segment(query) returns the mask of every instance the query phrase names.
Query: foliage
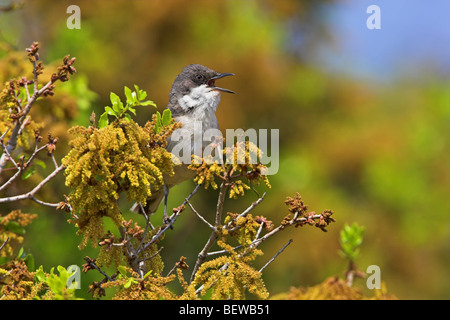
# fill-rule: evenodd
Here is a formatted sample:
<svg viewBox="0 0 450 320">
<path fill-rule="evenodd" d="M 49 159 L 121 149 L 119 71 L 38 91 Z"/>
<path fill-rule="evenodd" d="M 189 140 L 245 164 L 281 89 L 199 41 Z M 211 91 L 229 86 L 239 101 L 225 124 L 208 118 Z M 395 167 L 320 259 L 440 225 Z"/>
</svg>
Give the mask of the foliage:
<svg viewBox="0 0 450 320">
<path fill-rule="evenodd" d="M 345 225 L 343 229 L 341 230 L 340 235 L 340 241 L 341 251 L 339 252 L 341 256 L 351 261 L 357 260 L 360 251 L 359 247 L 361 246 L 363 238 L 363 234 L 366 227 L 360 226 L 356 223 L 351 224 L 353 225 Z"/>
<path fill-rule="evenodd" d="M 130 113 L 136 115 L 135 107 L 140 106 L 146 106 L 151 105 L 155 107 L 157 106 L 152 101 L 148 100 L 144 101 L 147 95 L 145 91 L 138 89 L 140 88 L 135 84 L 135 91 L 131 91 L 126 85 L 124 90 L 126 98 L 126 104 L 124 105 L 119 96 L 112 92 L 110 94 L 110 98 L 112 107 L 107 106 L 104 113 L 100 117 L 98 126 L 101 129 L 107 126 L 109 122 L 108 119 L 108 115 L 114 116 L 117 119 L 125 118 L 131 121 L 131 117 Z M 170 123 L 171 118 L 169 118 L 166 125 Z"/>
<path fill-rule="evenodd" d="M 326 1 L 249 1 L 243 4 L 238 1 L 199 1 L 194 4 L 176 0 L 163 5 L 156 2 L 137 2 L 130 7 L 129 1 L 102 2 L 82 1 L 82 30 L 68 30 L 64 25 L 66 4 L 43 1 L 28 4 L 24 7 L 26 22 L 22 17 L 2 15 L 3 27 L 10 21 L 11 27 L 2 29 L 2 37 L 13 39 L 11 48 L 25 48 L 30 38 L 26 26 L 33 25 L 38 30 L 46 30 L 40 35 L 47 48 L 41 55 L 48 61 L 56 61 L 69 52 L 77 57 L 77 69 L 86 73 L 89 84 L 98 93 L 99 105 L 91 105 L 83 115 L 77 102 L 89 96 L 82 92 L 67 94 L 63 88 L 81 79 L 81 74 L 58 86 L 53 96 L 38 100 L 36 112 L 31 111 L 31 121 L 45 126 L 39 130 L 45 145 L 48 131 L 59 138 L 55 155 L 57 160 L 69 152 L 66 142 L 74 137 L 66 133 L 72 124 L 86 126 L 93 107 L 99 116 L 105 105 L 110 105 L 110 91 L 121 92 L 124 84 L 132 88 L 134 82 L 145 88 L 151 88 L 154 101 L 166 102 L 168 86 L 179 69 L 194 59 L 219 70 L 237 73 L 233 85 L 238 93 L 232 100 L 224 98 L 218 111 L 222 128 L 253 126 L 280 128 L 282 146 L 280 157 L 282 161 L 278 174 L 270 179 L 272 189 L 257 213 L 277 222 L 283 198 L 299 190 L 312 204 L 330 203 L 343 223 L 357 219 L 366 226 L 364 242 L 370 253 L 359 257 L 363 262 L 380 263 L 384 276 L 394 279 L 392 286 L 405 297 L 448 297 L 448 283 L 441 281 L 448 277 L 448 226 L 445 222 L 450 207 L 446 195 L 449 185 L 448 165 L 449 155 L 447 131 L 450 99 L 448 82 L 434 74 L 421 73 L 419 81 L 410 77 L 383 84 L 345 78 L 344 74 L 332 73 L 305 59 L 307 51 L 318 57 L 315 46 L 323 46 L 328 40 L 321 31 L 328 15 L 320 15 Z M 330 239 L 339 239 L 339 229 L 330 227 L 327 235 L 297 232 L 293 228 L 282 235 L 293 238 L 294 243 L 315 243 L 301 248 L 301 260 L 291 255 L 282 255 L 263 275 L 269 292 L 282 290 L 291 284 L 318 283 L 323 280 L 323 273 L 335 266 L 337 258 L 327 254 L 320 255 L 323 268 L 317 268 L 318 254 L 330 251 Z M 79 253 L 67 249 L 80 240 L 72 232 L 73 225 L 63 225 L 65 215 L 38 207 L 33 201 L 25 200 L 20 203 L 23 212 L 39 212 L 36 231 L 27 233 L 25 246 L 39 252 L 45 267 L 80 260 L 89 247 Z M 0 78 L 2 84 L 21 74 L 32 80 L 32 67 L 21 52 L 9 49 L 9 44 L 2 42 L 0 56 Z M 26 172 L 33 173 L 25 180 L 19 179 L 1 192 L 4 197 L 30 190 L 53 168 L 45 149 L 31 163 Z M 112 266 L 125 262 L 117 233 L 110 235 L 105 228 L 104 240 L 112 238 L 116 245 L 99 245 L 97 262 Z M 182 251 L 177 244 L 190 240 L 190 251 L 181 252 L 190 264 L 205 234 L 200 231 L 163 239 L 166 249 Z M 64 176 L 59 175 L 35 196 L 48 202 L 63 201 Z M 34 131 L 28 125 L 19 139 L 15 160 L 25 153 L 25 164 L 35 148 Z M 195 205 L 195 209 L 209 218 L 218 192 L 209 189 Z M 238 212 L 244 201 L 254 201 L 252 187 L 244 178 L 242 182 L 252 189 L 242 188 L 246 195 L 238 201 L 227 201 L 230 211 Z M 190 217 L 177 220 L 176 232 L 197 227 Z M 171 201 L 182 203 L 188 184 L 171 193 Z M 139 119 L 148 119 L 154 108 L 137 108 Z M 57 221 L 48 239 L 42 239 L 42 228 Z M 48 62 L 41 79 L 49 79 L 54 66 Z M 2 215 L 18 208 L 2 203 Z M 274 238 L 270 245 L 282 247 L 283 237 Z M 433 267 L 433 273 L 423 278 L 424 265 Z M 82 277 L 86 282 L 97 273 L 93 271 Z M 14 169 L 2 173 L 2 179 L 9 178 Z M 37 159 L 46 163 L 46 169 L 38 164 Z M 218 189 L 221 178 L 215 182 Z"/>
<path fill-rule="evenodd" d="M 36 299 L 63 300 L 71 300 L 76 299 L 75 294 L 76 288 L 68 288 L 68 281 L 73 274 L 60 265 L 57 268 L 59 275 L 55 274 L 54 268 L 50 269 L 50 273 L 45 273 L 41 265 L 36 271 L 34 275 L 35 277 L 35 286 L 39 286 L 41 283 L 45 284 L 45 289 L 43 295 L 34 297 Z"/>
<path fill-rule="evenodd" d="M 349 262 L 349 268 L 344 272 L 345 279 L 335 276 L 327 278 L 323 282 L 313 286 L 305 287 L 291 287 L 289 291 L 275 295 L 272 299 L 287 300 L 379 300 L 391 300 L 398 298 L 387 291 L 386 284 L 382 281 L 381 288 L 373 290 L 373 296 L 365 293 L 362 286 L 355 285 L 354 281 L 354 277 L 362 278 L 366 278 L 365 274 L 357 269 L 356 265 L 356 261 L 359 255 L 359 248 L 362 243 L 365 227 L 354 223 L 350 227 L 347 223 L 340 232 L 340 236 L 339 243 L 341 247 L 339 254 Z"/>
<path fill-rule="evenodd" d="M 72 149 L 63 161 L 66 177 L 66 185 L 72 189 L 67 199 L 73 208 L 74 218 L 70 221 L 76 224 L 84 236 L 81 247 L 85 246 L 90 239 L 95 246 L 104 234 L 102 217 L 106 216 L 112 219 L 117 226 L 121 226 L 124 219 L 119 210 L 117 200 L 122 192 L 126 193 L 128 200 L 134 200 L 144 205 L 151 193 L 148 186 L 153 185 L 156 191 L 163 183 L 163 174 L 173 174 L 171 155 L 165 148 L 165 138 L 178 126 L 172 121 L 168 122 L 165 133 L 157 133 L 155 128 L 158 124 L 156 116 L 143 127 L 130 120 L 128 111 L 133 112 L 135 105 L 150 105 L 151 101 L 140 101 L 147 96 L 145 92 L 136 87 L 136 91 L 127 93 L 126 108 L 117 96 L 112 94 L 113 108 L 106 107 L 117 119 L 109 125 L 100 128 L 100 124 L 105 125 L 108 121 L 99 119 L 99 129 L 93 125 L 87 128 L 78 126 L 69 131 L 76 137 L 70 142 Z"/>
<path fill-rule="evenodd" d="M 284 300 L 368 300 L 389 300 L 396 299 L 396 297 L 388 293 L 383 285 L 381 289 L 375 289 L 373 296 L 365 296 L 360 287 L 350 286 L 342 279 L 338 277 L 329 277 L 321 283 L 317 285 L 305 288 L 301 287 L 297 288 L 293 287 L 288 292 L 276 295 L 272 297 L 273 299 Z"/>
<path fill-rule="evenodd" d="M 69 131 L 74 137 L 70 142 L 71 149 L 59 166 L 53 154 L 58 139 L 49 135 L 47 145 L 37 147 L 42 138 L 35 130 L 35 149 L 29 158 L 21 157 L 19 166 L 9 155 L 15 148 L 14 141 L 25 132 L 22 128 L 32 123 L 23 120 L 39 96 L 53 96 L 56 80 L 66 81 L 75 70 L 72 65 L 75 59 L 64 58 L 63 63 L 45 86 L 40 86 L 37 80 L 43 69 L 38 53 L 38 42 L 27 50 L 33 67 L 34 81 L 24 78 L 19 82 L 10 81 L 2 98 L 15 125 L 10 136 L 3 135 L 9 142 L 3 145 L 3 164 L 11 162 L 16 171 L 4 187 L 21 175 L 29 179 L 26 171 L 39 151 L 46 149 L 56 168 L 43 182 L 49 181 L 64 168 L 67 186 L 72 190 L 64 200 L 55 205 L 40 201 L 31 193 L 3 199 L 6 203 L 31 198 L 38 202 L 70 213 L 69 222 L 76 224 L 83 238 L 79 248 L 83 250 L 90 240 L 94 247 L 101 246 L 97 259 L 86 257 L 83 271 L 98 270 L 105 278 L 100 281 L 93 281 L 89 291 L 97 298 L 104 296 L 106 288 L 116 288 L 114 299 L 195 299 L 207 295 L 212 299 L 245 299 L 245 290 L 261 299 L 267 298 L 269 294 L 262 279 L 262 269 L 256 270 L 253 264 L 256 257 L 263 254 L 257 247 L 268 238 L 290 226 L 315 225 L 323 230 L 334 220 L 329 209 L 317 215 L 313 212 L 308 213 L 299 194 L 285 201 L 290 212 L 276 228 L 264 216 L 253 216 L 250 212 L 265 198 L 265 193 L 241 213 L 229 213 L 223 218 L 224 202 L 227 194 L 233 199 L 244 196 L 244 190 L 252 189 L 262 181 L 270 187 L 263 165 L 252 161 L 252 155 L 260 156 L 261 152 L 255 145 L 245 142 L 223 149 L 223 156 L 234 155 L 235 163 L 194 159 L 190 167 L 196 174 L 197 187 L 162 225 L 155 228 L 147 215 L 145 228 L 132 220 L 124 221 L 118 202 L 121 193 L 125 193 L 128 200 L 145 205 L 152 192 L 163 185 L 163 175 L 173 175 L 172 155 L 165 149 L 167 139 L 180 125 L 172 120 L 170 112 L 157 113 L 143 127 L 132 120 L 130 113 L 135 114 L 137 106 L 155 104 L 146 99 L 147 93 L 135 86 L 136 92 L 125 87 L 125 104 L 115 93 L 110 94 L 112 107 L 106 107 L 96 126 L 95 114 L 91 114 L 91 125 L 87 127 L 75 126 Z M 42 266 L 33 272 L 32 256 L 23 254 L 22 248 L 16 257 L 12 258 L 12 244 L 24 241 L 16 234 L 24 234 L 24 228 L 36 215 L 23 214 L 19 209 L 1 218 L 5 267 L 1 269 L 5 283 L 2 287 L 3 299 L 75 299 L 75 289 L 66 287 L 71 274 L 63 267 L 52 268 L 46 274 Z M 183 256 L 166 277 L 162 276 L 164 264 L 159 253 L 163 249 L 157 245 L 185 208 L 186 203 L 213 231 L 194 265 L 189 282 L 185 280 L 182 271 L 189 269 Z M 219 190 L 214 224 L 210 224 L 190 203 L 189 199 L 202 184 Z M 111 219 L 120 236 L 104 228 L 104 217 Z M 177 279 L 184 291 L 177 294 L 166 286 Z M 115 274 L 108 276 L 103 269 L 114 265 Z M 214 244 L 218 245 L 222 250 L 210 252 Z M 32 83 L 35 90 L 30 94 L 28 87 Z M 207 260 L 207 255 L 218 255 L 217 258 Z M 113 116 L 115 121 L 109 122 L 108 116 Z"/>
</svg>

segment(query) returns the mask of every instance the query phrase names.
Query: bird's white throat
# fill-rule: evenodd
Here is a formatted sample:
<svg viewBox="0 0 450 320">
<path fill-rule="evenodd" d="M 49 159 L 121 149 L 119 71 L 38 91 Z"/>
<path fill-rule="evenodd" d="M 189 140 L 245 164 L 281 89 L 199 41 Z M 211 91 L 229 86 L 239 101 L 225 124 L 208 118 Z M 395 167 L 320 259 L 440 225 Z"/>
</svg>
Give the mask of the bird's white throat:
<svg viewBox="0 0 450 320">
<path fill-rule="evenodd" d="M 205 84 L 196 87 L 191 89 L 190 93 L 181 97 L 178 101 L 180 106 L 182 107 L 184 111 L 194 113 L 194 116 L 197 112 L 200 115 L 204 113 L 211 112 L 215 113 L 215 112 L 220 101 L 220 92 L 211 88 Z"/>
</svg>

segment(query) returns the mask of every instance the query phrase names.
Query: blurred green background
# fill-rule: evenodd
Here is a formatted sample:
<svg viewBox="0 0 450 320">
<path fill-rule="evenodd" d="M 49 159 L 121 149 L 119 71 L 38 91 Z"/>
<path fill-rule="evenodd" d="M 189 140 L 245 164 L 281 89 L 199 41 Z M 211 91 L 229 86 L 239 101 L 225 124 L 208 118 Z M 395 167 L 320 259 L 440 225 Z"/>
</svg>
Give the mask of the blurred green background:
<svg viewBox="0 0 450 320">
<path fill-rule="evenodd" d="M 78 71 L 68 83 L 56 90 L 52 108 L 48 107 L 40 117 L 47 119 L 47 129 L 59 136 L 59 160 L 68 149 L 67 126 L 57 124 L 59 119 L 68 125 L 89 125 L 89 116 L 94 109 L 98 115 L 109 102 L 110 90 L 123 96 L 123 86 L 139 85 L 162 110 L 167 103 L 170 87 L 175 77 L 186 64 L 199 63 L 221 72 L 234 72 L 236 76 L 221 80 L 221 86 L 237 91 L 237 95 L 223 95 L 218 114 L 221 129 L 233 128 L 280 129 L 280 170 L 270 178 L 272 188 L 255 212 L 278 223 L 287 213 L 283 200 L 298 191 L 312 210 L 333 209 L 337 221 L 326 234 L 315 228 L 288 229 L 261 246 L 265 254 L 256 262 L 262 267 L 291 237 L 294 241 L 264 272 L 264 279 L 271 294 L 287 291 L 290 286 L 316 285 L 330 275 L 342 275 L 348 264 L 338 256 L 339 231 L 346 224 L 355 222 L 367 227 L 358 265 L 364 271 L 368 265 L 378 265 L 389 292 L 403 299 L 450 299 L 450 293 L 450 169 L 450 80 L 449 20 L 445 15 L 450 5 L 442 0 L 424 5 L 421 0 L 359 1 L 316 0 L 212 1 L 155 0 L 151 1 L 62 1 L 37 0 L 24 2 L 20 9 L 0 13 L 0 81 L 7 81 L 14 63 L 7 59 L 13 51 L 23 52 L 34 40 L 41 43 L 41 60 L 50 65 L 68 54 L 77 58 L 75 65 Z M 20 207 L 25 212 L 38 212 L 40 217 L 28 227 L 24 249 L 34 254 L 37 266 L 82 265 L 84 255 L 95 255 L 93 249 L 77 250 L 81 238 L 74 235 L 76 228 L 66 222 L 67 216 L 30 202 L 23 202 L 1 207 L 1 213 Z M 209 229 L 187 210 L 177 222 L 175 230 L 165 236 L 162 253 L 168 271 L 183 254 L 191 266 L 209 235 Z M 202 190 L 192 202 L 205 217 L 213 217 L 217 194 L 211 190 Z M 43 189 L 39 197 L 56 203 L 65 193 L 62 174 L 54 184 Z M 366 8 L 372 4 L 380 4 L 382 30 L 368 30 Z M 81 8 L 81 30 L 68 29 L 66 8 L 75 3 Z M 176 207 L 193 188 L 191 181 L 172 190 L 168 205 Z M 249 191 L 242 200 L 227 200 L 225 210 L 240 212 L 258 197 Z M 155 110 L 145 107 L 138 110 L 137 122 L 144 124 Z M 101 280 L 101 275 L 92 272 L 82 276 L 82 288 L 86 289 L 92 279 Z M 64 92 L 77 97 L 76 101 L 64 98 Z M 0 5 L 7 6 L 12 1 L 1 0 Z"/>
</svg>

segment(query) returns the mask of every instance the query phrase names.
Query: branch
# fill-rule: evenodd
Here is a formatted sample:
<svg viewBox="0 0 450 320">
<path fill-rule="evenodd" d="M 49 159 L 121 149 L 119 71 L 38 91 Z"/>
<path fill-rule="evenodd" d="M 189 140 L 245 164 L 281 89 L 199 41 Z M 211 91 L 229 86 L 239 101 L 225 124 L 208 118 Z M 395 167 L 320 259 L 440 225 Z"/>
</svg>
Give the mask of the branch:
<svg viewBox="0 0 450 320">
<path fill-rule="evenodd" d="M 185 205 L 189 200 L 197 191 L 201 185 L 202 184 L 198 184 L 195 188 L 184 201 L 168 219 L 169 223 L 157 233 L 156 233 L 148 243 L 144 245 L 143 249 L 145 250 L 146 248 L 155 242 L 158 238 L 162 236 L 162 234 L 170 228 L 174 223 L 183 210 Z"/>
<path fill-rule="evenodd" d="M 234 222 L 240 217 L 244 217 L 248 215 L 248 213 L 252 210 L 263 201 L 266 195 L 266 192 L 264 192 L 264 194 L 258 199 L 254 202 L 243 212 L 232 220 L 225 226 L 224 225 L 223 229 L 228 229 L 230 231 L 232 231 L 237 230 L 235 229 L 239 227 L 236 227 L 232 229 L 229 229 Z"/>
<path fill-rule="evenodd" d="M 11 197 L 1 198 L 0 199 L 0 203 L 4 203 L 17 201 L 27 199 L 33 199 L 36 193 L 47 183 L 53 178 L 61 171 L 65 168 L 62 164 L 61 166 L 57 167 L 54 171 L 43 180 L 33 189 L 29 192 L 24 194 Z"/>
<path fill-rule="evenodd" d="M 274 255 L 259 271 L 260 273 L 272 262 L 276 259 L 279 254 L 283 252 L 286 247 L 291 244 L 293 240 L 291 239 Z"/>
<path fill-rule="evenodd" d="M 169 218 L 169 222 L 162 228 L 146 243 L 143 242 L 147 234 L 149 227 L 153 228 L 151 223 L 149 217 L 147 217 L 147 224 L 143 236 L 143 240 L 139 244 L 136 249 L 133 246 L 131 241 L 129 241 L 126 231 L 124 227 L 120 227 L 119 230 L 126 246 L 126 254 L 130 264 L 131 268 L 141 276 L 139 277 L 143 277 L 145 273 L 145 261 L 153 257 L 153 256 L 146 258 L 139 258 L 142 252 L 142 257 L 145 251 L 148 247 L 154 243 L 173 225 L 178 217 L 184 209 L 185 205 L 189 200 L 197 191 L 202 184 L 197 184 L 197 185 L 184 201 L 175 211 Z"/>
<path fill-rule="evenodd" d="M 68 80 L 70 75 L 71 75 L 77 71 L 72 65 L 76 58 L 69 59 L 69 56 L 66 56 L 63 61 L 63 65 L 58 68 L 58 73 L 53 73 L 49 81 L 40 89 L 38 89 L 38 77 L 42 72 L 43 66 L 39 59 L 39 53 L 38 55 L 39 46 L 39 42 L 34 42 L 31 47 L 26 49 L 30 61 L 33 65 L 33 81 L 34 90 L 32 95 L 30 96 L 28 89 L 28 81 L 25 77 L 19 82 L 19 86 L 23 85 L 25 88 L 27 96 L 27 104 L 22 108 L 21 104 L 17 97 L 15 85 L 15 82 L 11 81 L 9 83 L 9 93 L 14 96 L 16 103 L 20 110 L 10 137 L 6 146 L 0 158 L 0 176 L 12 153 L 17 148 L 17 140 L 23 129 L 28 124 L 28 115 L 34 103 L 40 96 L 53 95 L 54 83 L 59 80 L 63 82 Z"/>
<path fill-rule="evenodd" d="M 6 239 L 0 247 L 0 250 L 4 249 L 3 248 L 9 240 L 9 237 L 6 238 Z"/>
<path fill-rule="evenodd" d="M 92 259 L 86 256 L 84 259 L 86 262 L 86 263 L 83 267 L 83 271 L 86 272 L 91 269 L 95 269 L 108 279 L 110 282 L 115 281 L 110 277 L 101 269 L 96 265 L 95 260 L 96 259 Z"/>
<path fill-rule="evenodd" d="M 39 152 L 47 148 L 48 144 L 45 145 L 39 148 L 38 149 L 37 140 L 36 143 L 35 149 L 33 153 L 30 157 L 28 161 L 22 166 L 18 166 L 11 156 L 10 157 L 9 153 L 6 148 L 2 145 L 4 148 L 4 152 L 6 152 L 9 158 L 13 163 L 17 169 L 16 173 L 1 186 L 0 187 L 0 191 L 2 190 L 9 185 L 16 179 L 17 179 L 22 172 L 27 168 L 29 167 L 32 161 L 36 156 Z"/>
<path fill-rule="evenodd" d="M 194 267 L 190 279 L 191 283 L 194 279 L 196 273 L 201 265 L 205 260 L 210 249 L 217 239 L 218 235 L 216 231 L 220 225 L 222 221 L 222 217 L 223 207 L 225 196 L 228 188 L 228 184 L 224 180 L 220 186 L 220 190 L 217 205 L 215 223 L 214 229 L 204 247 L 198 255 L 197 260 Z"/>
<path fill-rule="evenodd" d="M 202 216 L 198 213 L 189 201 L 187 201 L 187 203 L 190 207 L 193 212 L 206 224 L 207 224 L 209 228 L 213 230 L 214 232 L 218 230 L 212 225 Z"/>
<path fill-rule="evenodd" d="M 32 106 L 37 99 L 39 97 L 45 92 L 53 85 L 54 81 L 50 80 L 46 85 L 39 90 L 36 90 L 28 101 L 22 112 L 22 116 L 17 120 L 7 144 L 5 151 L 0 158 L 0 174 L 1 174 L 8 160 L 8 154 L 11 154 L 13 150 L 15 150 L 17 143 L 18 138 L 21 131 L 22 126 L 25 122 L 25 120 Z"/>
</svg>

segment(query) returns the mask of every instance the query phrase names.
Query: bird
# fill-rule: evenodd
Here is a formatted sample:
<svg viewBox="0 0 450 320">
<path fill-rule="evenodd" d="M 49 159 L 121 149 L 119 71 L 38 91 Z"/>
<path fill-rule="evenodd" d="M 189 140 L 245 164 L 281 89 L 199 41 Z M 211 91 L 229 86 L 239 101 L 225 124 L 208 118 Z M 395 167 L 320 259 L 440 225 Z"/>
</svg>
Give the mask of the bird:
<svg viewBox="0 0 450 320">
<path fill-rule="evenodd" d="M 215 129 L 219 130 L 219 124 L 216 115 L 216 111 L 220 102 L 222 92 L 234 94 L 235 92 L 231 90 L 216 86 L 216 80 L 229 76 L 234 76 L 234 73 L 220 73 L 200 64 L 191 64 L 184 67 L 174 80 L 169 95 L 169 101 L 166 108 L 170 110 L 174 120 L 182 124 L 181 129 L 193 138 L 195 131 L 199 129 L 198 122 L 203 133 L 209 129 Z M 167 201 L 170 188 L 195 177 L 195 172 L 189 169 L 187 164 L 174 166 L 174 175 L 163 175 L 164 184 L 162 188 L 156 189 L 151 187 L 151 196 L 148 198 L 145 206 L 133 206 L 132 210 L 138 212 L 144 210 L 145 215 L 152 215 L 158 208 L 164 198 L 164 212 L 163 221 L 167 222 Z M 167 144 L 166 149 L 170 152 L 176 147 L 178 143 L 183 143 L 174 138 L 175 131 L 167 140 Z M 184 139 L 184 143 L 191 143 L 190 150 L 194 154 L 194 139 Z M 202 150 L 212 142 L 202 141 Z"/>
</svg>

